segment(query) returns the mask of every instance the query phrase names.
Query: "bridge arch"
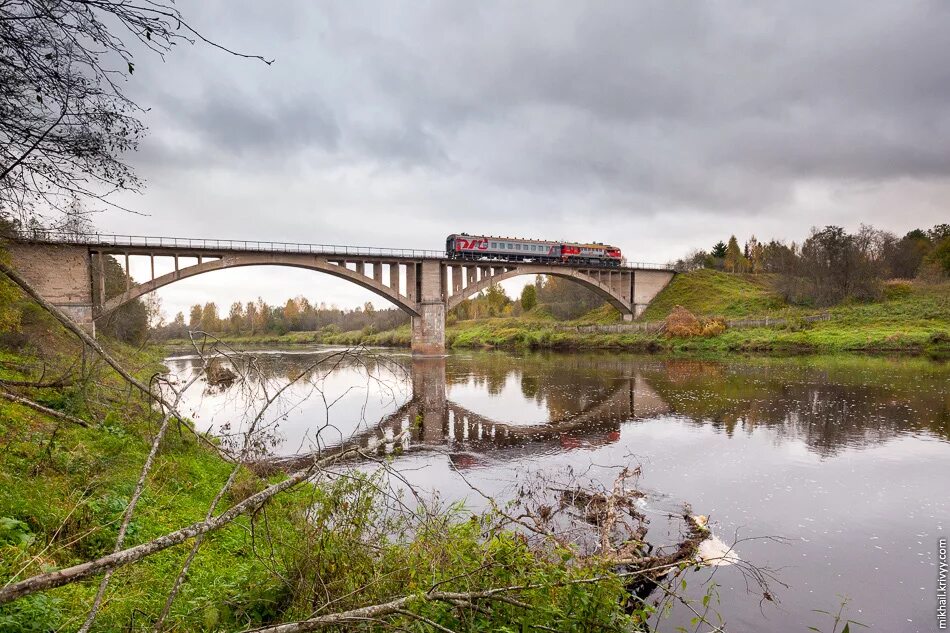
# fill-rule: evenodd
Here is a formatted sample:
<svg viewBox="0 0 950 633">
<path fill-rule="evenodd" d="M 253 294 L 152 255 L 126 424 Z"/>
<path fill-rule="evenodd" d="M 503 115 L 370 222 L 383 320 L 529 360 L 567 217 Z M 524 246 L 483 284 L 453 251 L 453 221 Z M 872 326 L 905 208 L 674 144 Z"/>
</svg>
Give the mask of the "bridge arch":
<svg viewBox="0 0 950 633">
<path fill-rule="evenodd" d="M 448 299 L 446 303 L 446 309 L 450 310 L 458 306 L 463 301 L 487 289 L 492 285 L 511 278 L 522 275 L 548 275 L 568 279 L 584 286 L 601 296 L 624 315 L 633 315 L 634 308 L 630 301 L 624 298 L 622 293 L 615 287 L 590 274 L 585 270 L 542 265 L 518 264 L 510 268 L 494 269 L 494 274 L 485 276 L 477 281 L 455 291 Z M 598 273 L 621 275 L 623 273 L 607 270 Z"/>
<path fill-rule="evenodd" d="M 170 272 L 143 283 L 131 287 L 125 292 L 110 298 L 104 302 L 95 318 L 99 319 L 110 314 L 120 307 L 144 295 L 181 280 L 209 272 L 247 266 L 282 266 L 317 271 L 350 281 L 386 299 L 413 317 L 419 316 L 415 303 L 399 293 L 399 288 L 387 286 L 379 279 L 370 277 L 359 271 L 349 270 L 343 261 L 331 261 L 323 257 L 315 256 L 282 256 L 278 258 L 270 254 L 248 254 L 246 255 L 226 255 L 216 259 L 205 261 Z M 373 266 L 380 266 L 382 262 L 374 262 Z"/>
</svg>

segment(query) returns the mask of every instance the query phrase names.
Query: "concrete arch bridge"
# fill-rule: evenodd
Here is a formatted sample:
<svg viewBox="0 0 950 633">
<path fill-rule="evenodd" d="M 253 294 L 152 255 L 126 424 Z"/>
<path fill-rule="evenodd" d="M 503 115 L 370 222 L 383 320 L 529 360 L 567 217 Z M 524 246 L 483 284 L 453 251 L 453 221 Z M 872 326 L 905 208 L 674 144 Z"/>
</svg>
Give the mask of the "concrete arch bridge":
<svg viewBox="0 0 950 633">
<path fill-rule="evenodd" d="M 94 333 L 96 321 L 145 294 L 181 280 L 212 271 L 249 266 L 286 266 L 317 271 L 345 279 L 379 295 L 412 316 L 412 350 L 419 354 L 442 354 L 445 349 L 445 313 L 493 284 L 520 275 L 549 275 L 566 278 L 590 288 L 616 307 L 627 321 L 639 315 L 675 274 L 668 266 L 640 263 L 614 268 L 484 260 L 466 261 L 447 259 L 442 251 L 370 248 L 333 245 L 112 235 L 76 235 L 42 232 L 17 237 L 7 244 L 14 266 L 46 299 L 63 310 L 78 323 Z M 106 297 L 104 258 L 112 256 L 125 265 L 126 283 L 123 293 Z M 133 280 L 128 263 L 132 257 L 149 259 L 151 273 L 147 280 Z M 168 272 L 156 274 L 156 262 L 170 264 Z"/>
</svg>

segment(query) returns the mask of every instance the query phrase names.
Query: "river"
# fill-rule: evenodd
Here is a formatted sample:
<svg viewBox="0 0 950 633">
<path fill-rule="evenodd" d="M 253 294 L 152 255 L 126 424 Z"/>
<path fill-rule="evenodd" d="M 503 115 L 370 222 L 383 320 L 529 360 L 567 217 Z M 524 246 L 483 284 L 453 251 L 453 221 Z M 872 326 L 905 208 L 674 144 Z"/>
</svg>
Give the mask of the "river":
<svg viewBox="0 0 950 633">
<path fill-rule="evenodd" d="M 719 611 L 732 631 L 804 632 L 811 626 L 830 632 L 832 619 L 818 610 L 836 612 L 846 599 L 845 616 L 887 633 L 936 631 L 937 546 L 950 530 L 950 365 L 921 358 L 744 358 L 715 361 L 605 354 L 510 354 L 499 352 L 459 352 L 442 359 L 414 360 L 407 355 L 370 356 L 324 363 L 284 393 L 266 417 L 267 452 L 289 456 L 353 441 L 396 456 L 394 463 L 413 484 L 448 500 L 464 499 L 474 509 L 485 505 L 464 480 L 501 500 L 510 497 L 529 477 L 571 474 L 609 487 L 621 466 L 640 464 L 647 506 L 658 518 L 689 503 L 696 513 L 709 514 L 714 532 L 726 542 L 742 539 L 735 547 L 741 559 L 775 571 L 774 602 L 750 590 L 737 567 L 715 567 Z M 260 378 L 228 386 L 193 388 L 184 405 L 199 427 L 228 437 L 241 427 L 248 396 L 259 401 L 332 350 L 268 350 L 260 354 Z M 171 371 L 183 377 L 196 369 L 197 358 L 183 353 L 165 360 Z M 706 569 L 689 577 L 689 592 L 698 600 L 713 571 Z M 661 631 L 688 625 L 690 613 L 676 609 Z M 647 538 L 661 542 L 672 536 L 658 519 Z"/>
</svg>

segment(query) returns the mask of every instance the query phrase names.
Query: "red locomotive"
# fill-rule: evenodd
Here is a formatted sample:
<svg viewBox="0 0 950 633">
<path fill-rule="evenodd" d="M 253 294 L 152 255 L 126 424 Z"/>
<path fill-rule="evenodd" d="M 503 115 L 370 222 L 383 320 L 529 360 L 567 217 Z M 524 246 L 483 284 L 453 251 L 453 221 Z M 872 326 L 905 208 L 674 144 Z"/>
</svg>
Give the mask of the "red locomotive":
<svg viewBox="0 0 950 633">
<path fill-rule="evenodd" d="M 523 261 L 546 263 L 588 265 L 611 267 L 619 267 L 623 261 L 620 248 L 600 243 L 579 243 L 487 236 L 479 236 L 462 233 L 449 235 L 446 241 L 446 257 L 450 259 Z"/>
</svg>

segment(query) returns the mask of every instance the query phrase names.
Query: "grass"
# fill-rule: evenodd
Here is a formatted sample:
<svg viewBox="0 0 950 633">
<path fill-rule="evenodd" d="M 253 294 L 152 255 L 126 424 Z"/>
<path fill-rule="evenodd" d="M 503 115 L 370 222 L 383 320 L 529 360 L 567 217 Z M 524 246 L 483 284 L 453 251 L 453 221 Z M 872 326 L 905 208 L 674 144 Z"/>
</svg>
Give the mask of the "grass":
<svg viewBox="0 0 950 633">
<path fill-rule="evenodd" d="M 619 314 L 611 308 L 600 308 L 576 321 L 559 325 L 548 321 L 530 321 L 519 319 L 493 319 L 459 322 L 447 328 L 447 343 L 453 347 L 544 348 L 559 349 L 623 349 L 639 351 L 697 352 L 706 353 L 759 352 L 801 353 L 806 352 L 904 352 L 945 354 L 950 352 L 950 282 L 931 284 L 903 282 L 887 285 L 882 301 L 841 305 L 823 311 L 785 304 L 772 289 L 768 278 L 704 270 L 677 276 L 657 297 L 642 317 L 640 321 L 660 321 L 677 304 L 700 316 L 729 318 L 784 317 L 786 324 L 774 327 L 731 328 L 718 335 L 705 337 L 671 338 L 645 332 L 581 332 L 567 328 L 574 325 L 619 323 Z M 830 320 L 808 323 L 803 316 L 826 312 Z"/>
<path fill-rule="evenodd" d="M 411 340 L 410 326 L 407 324 L 396 329 L 379 332 L 364 330 L 340 332 L 326 330 L 279 333 L 264 333 L 249 335 L 234 335 L 223 333 L 218 336 L 225 342 L 238 346 L 265 345 L 330 345 L 353 346 L 359 345 L 395 347 L 409 347 Z M 171 339 L 162 343 L 171 346 L 191 345 L 187 339 Z"/>
<path fill-rule="evenodd" d="M 75 564 L 112 550 L 120 521 L 147 452 L 156 419 L 147 401 L 125 389 L 113 375 L 101 374 L 102 384 L 38 390 L 30 395 L 47 406 L 77 415 L 94 423 L 89 429 L 61 423 L 24 407 L 0 401 L 0 508 L 0 573 L 5 581 Z M 186 433 L 173 432 L 168 435 L 128 534 L 127 546 L 141 543 L 200 519 L 232 467 Z M 260 621 L 272 609 L 279 584 L 269 579 L 267 566 L 248 549 L 248 521 L 242 519 L 207 540 L 180 604 L 193 611 L 201 622 L 222 605 L 237 605 L 230 617 Z M 100 631 L 125 629 L 141 614 L 161 609 L 162 595 L 182 562 L 181 548 L 154 555 L 140 564 L 118 572 L 99 621 Z M 0 607 L 0 631 L 42 631 L 77 628 L 94 595 L 97 579 L 34 595 Z M 54 371 L 67 369 L 66 356 L 38 355 L 4 351 L 0 378 L 27 379 L 14 368 L 43 362 Z M 158 351 L 141 351 L 113 344 L 113 350 L 144 379 L 160 367 Z M 276 529 L 285 529 L 287 524 L 276 511 Z M 185 613 L 179 608 L 172 619 L 178 621 Z"/>
<path fill-rule="evenodd" d="M 789 308 L 772 287 L 772 279 L 765 275 L 751 275 L 729 274 L 709 269 L 677 275 L 657 296 L 639 319 L 645 321 L 663 320 L 676 305 L 681 305 L 698 316 L 749 317 L 771 314 Z"/>
</svg>

